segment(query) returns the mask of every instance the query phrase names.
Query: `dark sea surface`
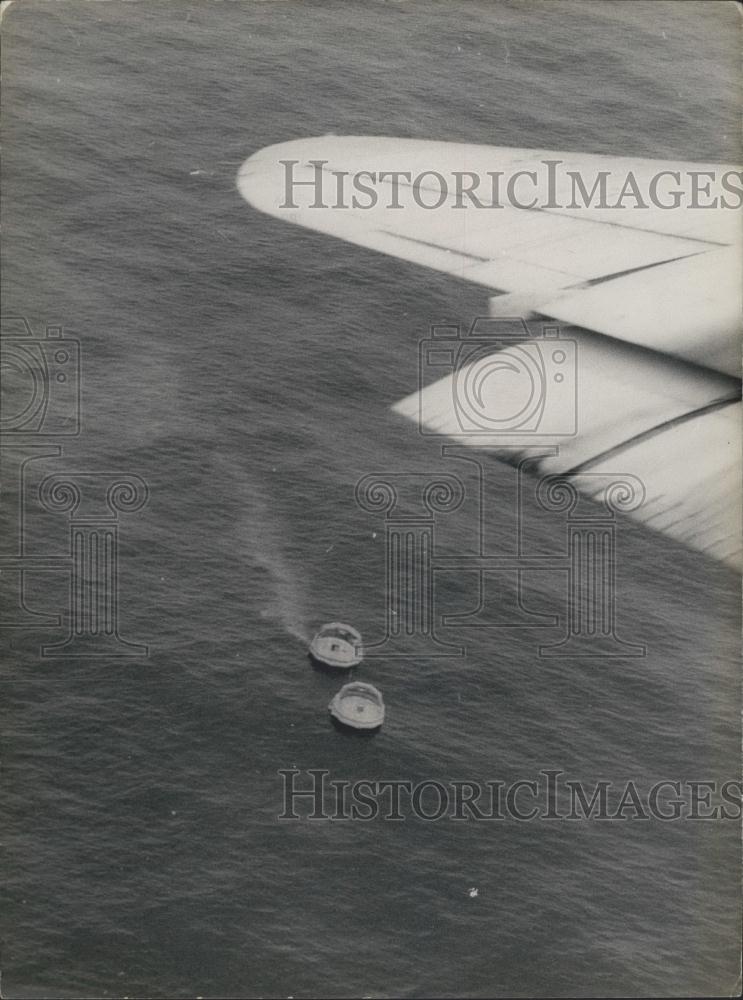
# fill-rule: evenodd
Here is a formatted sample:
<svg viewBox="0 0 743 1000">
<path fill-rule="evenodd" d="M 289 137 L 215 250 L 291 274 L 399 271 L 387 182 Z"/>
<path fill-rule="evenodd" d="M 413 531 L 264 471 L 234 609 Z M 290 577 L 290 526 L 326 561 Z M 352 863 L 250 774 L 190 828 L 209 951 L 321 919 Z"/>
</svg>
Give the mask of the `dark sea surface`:
<svg viewBox="0 0 743 1000">
<path fill-rule="evenodd" d="M 326 768 L 334 779 L 517 780 L 553 767 L 583 781 L 735 780 L 739 769 L 738 583 L 732 573 L 631 522 L 620 522 L 618 632 L 649 650 L 642 659 L 540 660 L 537 645 L 559 639 L 559 629 L 484 630 L 466 635 L 466 659 L 370 661 L 357 676 L 380 685 L 388 705 L 387 723 L 375 739 L 353 739 L 330 727 L 325 706 L 339 681 L 309 669 L 305 644 L 319 622 L 348 619 L 374 640 L 384 627 L 384 522 L 355 505 L 354 485 L 365 473 L 443 470 L 438 443 L 427 447 L 388 407 L 416 387 L 417 344 L 433 322 L 468 322 L 487 307 L 483 290 L 283 223 L 249 208 L 234 187 L 240 161 L 266 144 L 323 133 L 385 135 L 667 158 L 737 161 L 739 16 L 733 4 L 465 3 L 14 3 L 3 19 L 3 310 L 27 316 L 36 333 L 56 322 L 82 342 L 83 432 L 29 473 L 29 490 L 48 471 L 136 472 L 150 488 L 147 507 L 120 517 L 121 635 L 151 647 L 148 658 L 40 660 L 38 645 L 64 636 L 60 629 L 4 632 L 3 985 L 5 997 L 432 997 L 733 995 L 739 965 L 738 823 L 729 822 L 384 822 L 281 822 L 281 768 Z M 28 509 L 28 551 L 64 554 L 66 519 Z M 66 601 L 64 574 L 30 581 L 38 610 L 55 611 Z M 472 607 L 470 577 L 444 574 L 441 593 L 449 609 Z M 514 514 L 505 506 L 490 510 L 488 533 L 494 551 L 511 544 Z M 534 607 L 559 611 L 562 582 L 541 580 Z M 556 524 L 529 526 L 535 551 L 551 543 Z M 509 492 L 514 471 L 492 463 L 493 487 Z M 455 532 L 466 538 L 471 525 L 464 510 Z"/>
</svg>

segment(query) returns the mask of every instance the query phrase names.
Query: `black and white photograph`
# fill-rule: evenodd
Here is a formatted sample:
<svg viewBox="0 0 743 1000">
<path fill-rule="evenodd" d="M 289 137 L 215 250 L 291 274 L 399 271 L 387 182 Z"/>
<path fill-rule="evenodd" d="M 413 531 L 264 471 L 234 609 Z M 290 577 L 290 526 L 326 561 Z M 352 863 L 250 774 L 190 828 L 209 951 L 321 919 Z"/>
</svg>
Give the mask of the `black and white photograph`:
<svg viewBox="0 0 743 1000">
<path fill-rule="evenodd" d="M 741 994 L 741 661 L 743 221 L 743 13 L 733 0 L 13 0 L 0 4 L 1 81 L 0 578 L 0 996 L 7 1000 L 420 1000 L 736 997 Z"/>
</svg>

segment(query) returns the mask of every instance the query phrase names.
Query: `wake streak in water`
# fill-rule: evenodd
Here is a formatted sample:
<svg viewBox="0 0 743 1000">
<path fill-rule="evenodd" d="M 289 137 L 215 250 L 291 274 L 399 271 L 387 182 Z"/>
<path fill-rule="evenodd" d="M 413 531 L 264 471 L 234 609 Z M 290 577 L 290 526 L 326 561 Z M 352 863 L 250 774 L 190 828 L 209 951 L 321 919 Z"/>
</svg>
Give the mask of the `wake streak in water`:
<svg viewBox="0 0 743 1000">
<path fill-rule="evenodd" d="M 249 600 L 259 608 L 260 617 L 278 622 L 286 632 L 306 645 L 311 641 L 307 625 L 307 598 L 300 576 L 284 552 L 286 534 L 277 520 L 276 514 L 266 499 L 258 493 L 259 485 L 250 483 L 251 497 L 247 505 L 248 517 L 241 533 L 247 545 L 251 565 L 265 572 L 266 578 L 259 581 L 254 592 L 249 594 Z"/>
</svg>

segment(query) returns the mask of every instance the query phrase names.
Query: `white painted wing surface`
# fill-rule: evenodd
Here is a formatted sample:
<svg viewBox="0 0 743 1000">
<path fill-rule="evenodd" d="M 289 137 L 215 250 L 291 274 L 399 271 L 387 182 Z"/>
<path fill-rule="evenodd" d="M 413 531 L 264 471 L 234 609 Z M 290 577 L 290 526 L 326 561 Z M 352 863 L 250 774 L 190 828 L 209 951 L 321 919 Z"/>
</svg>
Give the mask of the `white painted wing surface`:
<svg viewBox="0 0 743 1000">
<path fill-rule="evenodd" d="M 741 199 L 716 188 L 718 207 L 691 207 L 690 178 L 697 175 L 696 187 L 737 172 L 732 166 L 384 138 L 327 136 L 293 141 L 266 148 L 245 161 L 238 174 L 238 189 L 250 204 L 278 218 L 474 282 L 500 293 L 514 293 L 533 311 L 740 376 L 742 218 L 731 206 Z M 605 204 L 616 204 L 631 173 L 644 207 L 627 194 L 619 207 L 585 207 L 575 176 L 589 195 L 603 173 Z M 477 207 L 457 189 L 457 175 L 480 179 L 475 194 L 483 207 Z M 353 188 L 354 176 L 375 189 L 376 203 Z M 516 207 L 533 199 L 532 173 L 543 199 L 534 210 Z M 506 317 L 520 312 L 505 298 L 494 306 Z M 686 195 L 677 208 L 672 207 L 677 176 Z M 559 164 L 551 191 L 547 179 L 550 163 Z M 490 174 L 502 175 L 496 193 L 489 182 Z M 710 205 L 711 197 L 697 191 L 697 203 Z M 665 180 L 654 188 L 658 206 L 650 199 L 654 178 Z M 508 181 L 520 173 L 519 181 L 509 193 Z"/>
<path fill-rule="evenodd" d="M 488 419 L 523 412 L 525 398 L 522 379 L 491 376 L 475 405 L 462 407 L 463 395 L 476 383 L 466 366 L 410 394 L 393 406 L 394 411 L 417 424 L 422 433 L 441 434 L 510 462 L 518 461 L 527 448 L 545 455 L 533 463 L 535 473 L 569 475 L 579 491 L 592 495 L 598 472 L 635 475 L 645 487 L 645 500 L 630 516 L 732 567 L 741 565 L 741 426 L 740 387 L 736 379 L 625 344 L 576 330 L 570 337 L 528 343 L 530 350 L 539 347 L 547 380 L 536 388 L 548 397 L 540 423 L 527 433 L 528 419 L 512 432 L 502 426 L 497 433 L 488 434 Z M 549 399 L 552 348 L 574 342 L 574 392 Z M 474 362 L 482 367 L 496 359 L 514 357 L 514 345 Z"/>
<path fill-rule="evenodd" d="M 491 299 L 491 315 L 500 318 L 534 312 L 605 335 L 577 332 L 570 340 L 571 377 L 557 388 L 553 379 L 553 346 L 531 344 L 532 388 L 541 377 L 547 404 L 538 420 L 509 422 L 507 415 L 525 410 L 523 381 L 510 377 L 516 344 L 486 343 L 476 360 L 487 376 L 478 383 L 476 365 L 457 359 L 446 373 L 399 402 L 393 409 L 418 423 L 421 432 L 450 436 L 508 459 L 514 452 L 505 446 L 550 444 L 539 471 L 569 474 L 584 492 L 592 492 L 591 472 L 632 473 L 643 481 L 647 498 L 633 516 L 712 557 L 737 566 L 741 555 L 741 426 L 740 422 L 741 216 L 730 208 L 636 207 L 632 198 L 621 208 L 587 206 L 575 200 L 573 172 L 589 191 L 603 173 L 607 205 L 616 200 L 630 172 L 645 198 L 655 177 L 721 176 L 735 167 L 397 139 L 330 136 L 289 142 L 264 149 L 244 162 L 237 185 L 249 204 L 276 217 L 476 283 L 502 294 Z M 548 207 L 520 208 L 499 189 L 497 200 L 479 187 L 480 208 L 456 196 L 457 174 L 483 179 L 492 171 L 506 178 L 521 170 L 544 174 L 546 162 L 559 163 Z M 373 208 L 337 186 L 363 171 L 374 176 L 378 198 Z M 470 380 L 476 388 L 476 414 L 461 407 Z M 395 183 L 378 180 L 384 172 L 397 172 Z M 291 188 L 287 188 L 287 164 L 291 164 Z"/>
</svg>

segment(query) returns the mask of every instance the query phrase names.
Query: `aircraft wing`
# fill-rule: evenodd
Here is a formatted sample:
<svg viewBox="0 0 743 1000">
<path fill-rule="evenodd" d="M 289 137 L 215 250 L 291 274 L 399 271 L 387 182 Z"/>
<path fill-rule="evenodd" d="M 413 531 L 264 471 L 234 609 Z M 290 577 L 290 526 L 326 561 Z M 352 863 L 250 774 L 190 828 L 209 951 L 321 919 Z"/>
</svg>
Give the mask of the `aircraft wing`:
<svg viewBox="0 0 743 1000">
<path fill-rule="evenodd" d="M 729 166 L 385 138 L 328 136 L 287 142 L 260 151 L 243 163 L 236 183 L 251 205 L 274 216 L 483 286 L 496 294 L 490 300 L 490 315 L 502 319 L 537 314 L 583 329 L 570 338 L 575 347 L 574 395 L 546 406 L 544 426 L 508 429 L 493 416 L 517 405 L 519 388 L 500 378 L 498 398 L 478 397 L 485 419 L 481 427 L 463 422 L 455 382 L 467 377 L 467 367 L 424 385 L 396 405 L 394 410 L 418 422 L 423 433 L 441 433 L 510 458 L 516 445 L 556 445 L 540 464 L 540 469 L 572 476 L 577 486 L 590 494 L 593 471 L 634 473 L 645 485 L 646 500 L 633 516 L 718 560 L 738 566 L 741 555 L 740 483 L 741 479 L 740 363 L 742 243 L 739 170 Z M 576 407 L 577 424 L 569 431 L 559 406 Z M 494 342 L 491 359 L 504 361 L 512 350 Z"/>
</svg>

